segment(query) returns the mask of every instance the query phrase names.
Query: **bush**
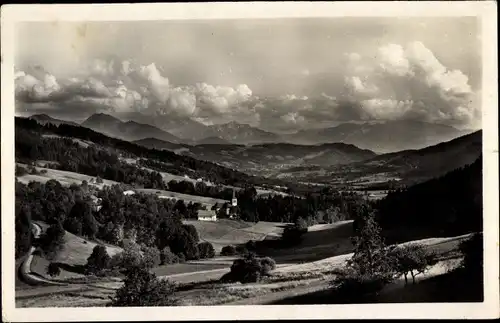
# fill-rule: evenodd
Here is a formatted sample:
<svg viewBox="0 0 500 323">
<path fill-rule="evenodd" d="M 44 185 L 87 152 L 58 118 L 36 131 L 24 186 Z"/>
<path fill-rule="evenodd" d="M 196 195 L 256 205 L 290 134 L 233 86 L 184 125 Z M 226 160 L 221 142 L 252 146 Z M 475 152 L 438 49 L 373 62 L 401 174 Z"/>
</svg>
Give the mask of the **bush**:
<svg viewBox="0 0 500 323">
<path fill-rule="evenodd" d="M 212 244 L 208 242 L 203 242 L 198 244 L 198 248 L 199 254 L 201 259 L 210 258 L 216 257 L 215 256 L 215 250 Z"/>
<path fill-rule="evenodd" d="M 175 285 L 167 280 L 159 280 L 154 273 L 150 273 L 146 268 L 133 267 L 127 271 L 123 286 L 117 290 L 115 297 L 112 299 L 111 306 L 168 306 L 175 305 L 176 302 L 171 297 L 175 290 Z"/>
<path fill-rule="evenodd" d="M 236 248 L 234 246 L 230 245 L 226 246 L 225 246 L 221 249 L 221 253 L 220 251 L 221 256 L 232 256 L 237 254 Z"/>
<path fill-rule="evenodd" d="M 270 271 L 275 270 L 276 268 L 276 264 L 275 260 L 269 257 L 265 257 L 260 259 L 261 271 L 263 275 L 268 275 Z"/>
<path fill-rule="evenodd" d="M 109 268 L 111 259 L 107 252 L 106 248 L 101 245 L 96 245 L 93 250 L 92 254 L 88 257 L 86 267 L 85 265 L 85 270 L 87 274 L 101 274 L 105 270 Z"/>
<path fill-rule="evenodd" d="M 252 240 L 249 240 L 245 245 L 246 250 L 247 250 L 251 252 L 255 252 L 257 248 L 256 242 Z"/>
<path fill-rule="evenodd" d="M 143 253 L 142 257 L 142 261 L 143 263 L 146 268 L 152 268 L 159 265 L 161 262 L 161 258 L 160 251 L 155 247 L 150 247 L 144 246 L 141 248 Z"/>
<path fill-rule="evenodd" d="M 28 172 L 25 167 L 23 167 L 16 164 L 15 169 L 15 176 L 23 176 L 29 173 Z"/>
<path fill-rule="evenodd" d="M 260 281 L 261 277 L 269 275 L 269 272 L 274 269 L 276 265 L 274 260 L 268 257 L 260 259 L 256 257 L 252 252 L 243 258 L 237 259 L 233 262 L 230 273 L 224 275 L 221 279 L 221 281 L 228 282 L 232 282 L 251 283 Z"/>
<path fill-rule="evenodd" d="M 181 261 L 181 259 L 175 254 L 171 251 L 169 247 L 165 247 L 160 253 L 160 264 L 162 265 L 167 264 L 171 264 L 180 263 Z"/>
<path fill-rule="evenodd" d="M 243 255 L 248 253 L 248 251 L 244 245 L 238 245 L 235 250 L 237 254 Z"/>
<path fill-rule="evenodd" d="M 281 240 L 282 242 L 285 247 L 289 247 L 297 245 L 302 241 L 302 237 L 307 231 L 307 227 L 305 228 L 301 227 L 301 225 L 293 225 L 285 227 L 282 236 Z"/>
<path fill-rule="evenodd" d="M 58 276 L 61 272 L 60 268 L 59 267 L 56 263 L 51 262 L 47 267 L 47 274 L 52 277 Z"/>
</svg>

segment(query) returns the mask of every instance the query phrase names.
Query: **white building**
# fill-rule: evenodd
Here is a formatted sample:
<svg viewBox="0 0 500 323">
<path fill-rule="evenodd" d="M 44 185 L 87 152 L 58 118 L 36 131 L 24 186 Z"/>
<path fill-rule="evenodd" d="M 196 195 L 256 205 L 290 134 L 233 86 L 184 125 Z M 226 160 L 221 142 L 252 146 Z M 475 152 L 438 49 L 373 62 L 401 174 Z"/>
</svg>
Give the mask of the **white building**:
<svg viewBox="0 0 500 323">
<path fill-rule="evenodd" d="M 136 193 L 132 190 L 126 190 L 128 191 L 124 191 L 123 194 L 124 195 L 133 195 Z"/>
<path fill-rule="evenodd" d="M 91 198 L 92 206 L 93 211 L 96 212 L 100 211 L 100 210 L 102 207 L 102 199 L 95 196 L 96 195 L 91 195 L 90 198 Z"/>
<path fill-rule="evenodd" d="M 217 221 L 217 217 L 215 211 L 211 210 L 198 210 L 198 220 L 201 221 Z"/>
</svg>

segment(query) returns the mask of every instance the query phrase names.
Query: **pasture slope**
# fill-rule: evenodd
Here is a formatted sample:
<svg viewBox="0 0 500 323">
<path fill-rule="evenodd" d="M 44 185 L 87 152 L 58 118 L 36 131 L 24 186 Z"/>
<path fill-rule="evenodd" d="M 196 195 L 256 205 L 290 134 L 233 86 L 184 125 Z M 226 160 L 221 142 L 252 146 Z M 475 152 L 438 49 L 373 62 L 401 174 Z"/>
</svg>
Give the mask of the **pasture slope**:
<svg viewBox="0 0 500 323">
<path fill-rule="evenodd" d="M 183 222 L 186 224 L 192 224 L 197 229 L 200 239 L 200 240 L 212 243 L 217 253 L 225 246 L 243 244 L 251 240 L 262 240 L 272 236 L 277 237 L 281 235 L 283 228 L 281 223 L 265 222 L 251 223 L 226 219 L 222 219 L 213 222 L 207 221 L 188 220 Z"/>
<path fill-rule="evenodd" d="M 50 261 L 39 254 L 34 254 L 31 264 L 31 272 L 35 273 L 38 276 L 47 279 L 52 279 L 46 275 L 47 266 L 51 262 L 59 263 L 61 270 L 61 274 L 57 276 L 56 281 L 62 281 L 66 279 L 79 278 L 85 277 L 82 271 L 82 266 L 86 264 L 88 258 L 92 253 L 94 247 L 98 244 L 105 245 L 107 251 L 110 256 L 122 251 L 122 248 L 115 246 L 85 239 L 66 231 L 64 238 L 64 244 L 62 250 L 58 253 L 54 259 Z"/>
</svg>

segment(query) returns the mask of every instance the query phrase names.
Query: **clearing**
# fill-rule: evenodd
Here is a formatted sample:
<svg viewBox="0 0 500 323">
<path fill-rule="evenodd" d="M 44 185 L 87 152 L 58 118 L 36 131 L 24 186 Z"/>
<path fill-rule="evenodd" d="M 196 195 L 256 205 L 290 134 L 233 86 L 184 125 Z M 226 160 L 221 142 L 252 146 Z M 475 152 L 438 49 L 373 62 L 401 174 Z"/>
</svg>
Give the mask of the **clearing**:
<svg viewBox="0 0 500 323">
<path fill-rule="evenodd" d="M 234 245 L 243 244 L 251 240 L 262 240 L 269 236 L 278 236 L 282 233 L 284 224 L 282 223 L 265 222 L 251 223 L 226 219 L 222 219 L 215 221 L 204 221 L 188 220 L 183 222 L 186 224 L 190 224 L 194 225 L 198 232 L 200 240 L 212 243 L 216 252 L 220 252 L 223 246 Z"/>
<path fill-rule="evenodd" d="M 46 173 L 42 174 L 41 173 L 36 175 L 32 174 L 28 174 L 21 176 L 17 176 L 18 180 L 22 183 L 27 184 L 32 181 L 44 183 L 50 180 L 56 180 L 62 184 L 60 185 L 68 186 L 74 183 L 81 184 L 84 180 L 93 185 L 101 189 L 105 186 L 109 186 L 120 183 L 114 181 L 103 179 L 103 183 L 95 183 L 95 177 L 73 172 L 40 167 L 35 167 L 38 172 L 39 172 L 45 169 Z M 27 168 L 29 166 L 25 164 L 17 163 L 19 166 Z"/>
</svg>

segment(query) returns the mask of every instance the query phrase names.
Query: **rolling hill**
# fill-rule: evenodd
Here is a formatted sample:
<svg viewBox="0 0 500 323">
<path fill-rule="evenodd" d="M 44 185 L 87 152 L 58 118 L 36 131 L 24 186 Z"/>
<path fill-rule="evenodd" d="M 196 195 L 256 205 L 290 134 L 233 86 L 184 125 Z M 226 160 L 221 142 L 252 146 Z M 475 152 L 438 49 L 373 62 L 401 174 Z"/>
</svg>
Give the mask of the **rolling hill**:
<svg viewBox="0 0 500 323">
<path fill-rule="evenodd" d="M 231 143 L 219 137 L 214 136 L 212 137 L 208 137 L 200 140 L 195 143 L 197 145 L 231 145 Z"/>
<path fill-rule="evenodd" d="M 262 144 L 250 146 L 210 143 L 212 144 L 201 144 L 194 146 L 178 145 L 149 138 L 144 140 L 135 141 L 135 143 L 151 148 L 171 150 L 179 154 L 213 162 L 231 168 L 241 170 L 248 173 L 262 175 L 269 175 L 280 169 L 308 165 L 317 165 L 323 167 L 329 167 L 333 165 L 346 164 L 372 158 L 377 155 L 371 151 L 360 149 L 352 145 L 340 143 L 316 145 L 312 146 L 277 143 Z"/>
<path fill-rule="evenodd" d="M 110 115 L 99 113 L 91 116 L 80 125 L 113 137 L 129 141 L 131 141 L 151 137 L 175 143 L 180 143 L 182 140 L 175 136 L 152 125 L 139 123 L 134 121 L 130 121 L 124 122 Z"/>
<path fill-rule="evenodd" d="M 384 183 L 394 180 L 406 185 L 418 183 L 472 163 L 479 157 L 482 151 L 482 130 L 445 142 L 418 150 L 406 150 L 394 153 L 383 154 L 369 159 L 345 165 L 341 165 L 328 168 L 313 166 L 291 169 L 283 171 L 276 177 L 302 179 L 311 181 L 349 183 L 361 186 L 377 184 L 385 185 Z"/>
</svg>

